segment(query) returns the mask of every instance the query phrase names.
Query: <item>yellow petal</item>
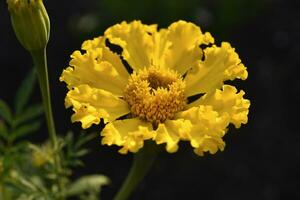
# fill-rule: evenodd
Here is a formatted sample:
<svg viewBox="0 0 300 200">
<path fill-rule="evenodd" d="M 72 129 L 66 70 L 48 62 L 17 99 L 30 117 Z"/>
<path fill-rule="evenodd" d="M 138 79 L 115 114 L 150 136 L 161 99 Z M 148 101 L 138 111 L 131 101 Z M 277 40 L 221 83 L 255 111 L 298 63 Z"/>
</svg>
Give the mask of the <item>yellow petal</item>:
<svg viewBox="0 0 300 200">
<path fill-rule="evenodd" d="M 124 22 L 120 23 L 122 24 L 117 24 L 107 29 L 104 34 L 109 40 L 112 43 L 121 46 L 123 50 L 122 54 L 124 58 L 134 70 L 142 69 L 151 65 L 151 61 L 153 58 L 153 40 L 151 34 L 156 32 L 156 25 L 144 25 L 139 21 L 134 21 L 130 23 Z"/>
<path fill-rule="evenodd" d="M 153 56 L 153 65 L 156 66 L 163 68 L 167 68 L 169 67 L 165 65 L 165 53 L 167 50 L 172 44 L 167 38 L 169 33 L 168 29 L 161 29 L 157 32 L 154 32 L 153 35 L 154 44 L 153 51 L 154 55 Z"/>
<path fill-rule="evenodd" d="M 213 43 L 214 41 L 213 37 L 208 33 L 203 34 L 198 26 L 192 23 L 180 20 L 180 21 L 171 24 L 168 28 L 168 33 L 164 38 L 168 41 L 164 43 L 169 47 L 167 49 L 163 55 L 165 60 L 164 65 L 167 67 L 175 70 L 182 74 L 183 74 L 190 68 L 196 64 L 196 62 L 202 58 L 202 50 L 200 47 L 201 44 L 206 44 Z"/>
<path fill-rule="evenodd" d="M 104 90 L 93 88 L 87 85 L 81 85 L 76 87 L 68 92 L 65 101 L 66 108 L 67 107 L 73 106 L 73 111 L 75 112 L 72 116 L 72 122 L 79 121 L 82 123 L 82 128 L 87 128 L 94 124 L 98 124 L 103 117 L 105 123 L 110 122 L 130 112 L 128 105 L 125 101 L 119 98 L 111 93 Z"/>
<path fill-rule="evenodd" d="M 241 124 L 246 124 L 248 120 L 248 116 L 250 104 L 249 100 L 243 98 L 244 92 L 245 91 L 241 91 L 237 93 L 237 89 L 233 86 L 228 85 L 224 85 L 221 90 L 218 89 L 214 92 L 210 94 L 206 94 L 203 96 L 198 100 L 189 105 L 189 107 L 203 105 L 211 105 L 215 111 L 216 111 L 221 115 L 228 115 L 230 119 L 230 122 L 234 124 L 236 128 L 240 128 Z"/>
<path fill-rule="evenodd" d="M 118 151 L 123 154 L 129 153 L 128 152 L 128 151 L 132 152 L 136 152 L 141 148 L 142 148 L 144 144 L 144 140 L 147 140 L 153 138 L 155 134 L 152 130 L 152 128 L 151 124 L 140 120 L 141 119 L 135 118 L 131 118 L 133 119 L 118 120 L 107 124 L 103 130 L 101 134 L 103 136 L 102 143 L 110 146 L 113 145 L 121 146 L 122 148 Z"/>
<path fill-rule="evenodd" d="M 87 40 L 82 43 L 81 49 L 84 50 L 88 51 L 88 50 L 92 49 L 101 48 L 105 47 L 105 38 L 101 36 L 97 37 L 91 40 Z"/>
<path fill-rule="evenodd" d="M 223 151 L 225 147 L 225 142 L 221 139 L 223 138 L 211 136 L 205 135 L 204 137 L 197 141 L 196 146 L 198 146 L 199 147 L 195 147 L 194 151 L 197 155 L 202 156 L 204 155 L 204 152 L 210 152 L 211 154 L 215 154 L 219 149 L 222 151 Z"/>
<path fill-rule="evenodd" d="M 222 139 L 227 130 L 226 128 L 228 125 L 228 117 L 220 116 L 218 112 L 214 111 L 211 106 L 204 106 L 202 105 L 198 107 L 193 107 L 185 111 L 180 112 L 176 115 L 176 119 L 181 119 L 190 121 L 191 125 L 190 132 L 186 132 L 184 135 L 180 134 L 183 141 L 184 140 L 190 141 L 192 147 L 196 148 L 194 151 L 199 155 L 203 155 L 203 153 L 208 151 L 212 154 L 216 153 L 218 149 L 223 150 L 225 145 L 224 141 Z"/>
<path fill-rule="evenodd" d="M 220 47 L 215 46 L 207 48 L 204 51 L 205 61 L 199 61 L 197 65 L 190 70 L 187 74 L 185 79 L 186 83 L 186 92 L 187 96 L 190 96 L 201 93 L 207 93 L 213 91 L 218 88 L 220 88 L 225 80 L 232 80 L 238 78 L 244 80 L 246 79 L 248 74 L 245 66 L 241 62 L 238 55 L 232 47 L 227 43 L 223 42 Z"/>
<path fill-rule="evenodd" d="M 71 56 L 70 67 L 64 70 L 60 78 L 60 81 L 64 81 L 68 84 L 68 88 L 70 89 L 79 85 L 83 84 L 87 84 L 92 87 L 109 91 L 116 95 L 121 96 L 123 95 L 123 90 L 128 80 L 129 75 L 118 56 L 112 52 L 106 47 L 100 48 L 95 48 L 91 45 L 97 45 L 90 41 L 83 44 L 83 48 L 88 50 L 83 54 L 79 51 L 75 51 Z"/>
<path fill-rule="evenodd" d="M 179 120 L 167 120 L 163 123 L 159 124 L 158 128 L 155 130 L 156 134 L 155 140 L 157 144 L 167 143 L 166 144 L 166 149 L 169 153 L 173 153 L 177 151 L 178 149 L 178 143 L 182 137 L 183 137 L 188 133 L 190 133 L 192 125 L 191 124 L 189 120 L 177 119 Z"/>
<path fill-rule="evenodd" d="M 119 56 L 111 51 L 110 50 L 110 49 L 105 46 L 105 38 L 101 36 L 96 38 L 95 38 L 92 40 L 88 40 L 84 41 L 82 45 L 82 49 L 87 51 L 90 50 L 96 50 L 99 48 L 103 48 L 102 53 L 102 60 L 107 61 L 112 64 L 112 65 L 121 76 L 125 78 L 123 79 L 128 79 L 129 74 L 128 73 Z"/>
</svg>

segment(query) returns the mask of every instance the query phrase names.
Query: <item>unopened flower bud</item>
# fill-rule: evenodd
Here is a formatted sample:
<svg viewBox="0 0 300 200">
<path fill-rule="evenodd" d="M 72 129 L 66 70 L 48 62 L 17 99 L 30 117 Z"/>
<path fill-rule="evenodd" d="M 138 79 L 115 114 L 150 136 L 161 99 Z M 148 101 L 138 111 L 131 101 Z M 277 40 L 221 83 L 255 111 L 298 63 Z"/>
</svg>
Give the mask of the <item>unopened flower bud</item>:
<svg viewBox="0 0 300 200">
<path fill-rule="evenodd" d="M 9 13 L 10 11 L 12 25 L 16 35 L 19 41 L 26 50 L 31 51 L 39 50 L 45 48 L 47 44 L 49 39 L 50 29 L 50 23 L 48 15 L 42 0 L 7 0 L 8 7 Z"/>
</svg>

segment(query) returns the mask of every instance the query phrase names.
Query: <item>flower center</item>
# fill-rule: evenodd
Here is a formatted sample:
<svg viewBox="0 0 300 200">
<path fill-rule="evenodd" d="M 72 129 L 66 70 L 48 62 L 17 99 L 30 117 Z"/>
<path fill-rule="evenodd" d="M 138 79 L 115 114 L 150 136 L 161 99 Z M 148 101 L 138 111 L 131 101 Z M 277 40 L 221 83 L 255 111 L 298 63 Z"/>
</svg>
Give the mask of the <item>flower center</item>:
<svg viewBox="0 0 300 200">
<path fill-rule="evenodd" d="M 175 113 L 183 109 L 187 102 L 187 100 L 184 94 L 185 84 L 180 75 L 176 72 L 172 70 L 168 69 L 163 69 L 153 66 L 146 69 L 135 72 L 130 76 L 128 83 L 125 88 L 124 94 L 124 98 L 131 107 L 131 112 L 133 115 L 150 122 L 154 125 L 158 125 L 158 124 L 163 122 L 167 119 L 172 119 Z"/>
</svg>

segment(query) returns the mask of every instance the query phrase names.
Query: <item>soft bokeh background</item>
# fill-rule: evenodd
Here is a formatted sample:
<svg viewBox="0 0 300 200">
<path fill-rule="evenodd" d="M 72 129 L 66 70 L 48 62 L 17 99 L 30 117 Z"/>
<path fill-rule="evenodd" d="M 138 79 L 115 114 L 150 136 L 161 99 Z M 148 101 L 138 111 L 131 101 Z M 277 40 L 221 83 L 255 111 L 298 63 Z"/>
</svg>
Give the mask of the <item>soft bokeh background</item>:
<svg viewBox="0 0 300 200">
<path fill-rule="evenodd" d="M 202 30 L 211 32 L 219 45 L 221 41 L 229 41 L 236 49 L 249 72 L 249 78 L 246 82 L 237 81 L 238 88 L 246 91 L 246 96 L 252 103 L 249 116 L 249 123 L 238 130 L 231 127 L 225 138 L 226 144 L 225 151 L 203 157 L 197 157 L 189 146 L 183 142 L 177 154 L 162 153 L 146 178 L 139 186 L 131 199 L 136 200 L 180 199 L 225 199 L 236 200 L 259 199 L 263 200 L 300 199 L 299 189 L 300 185 L 300 152 L 299 115 L 295 114 L 299 111 L 300 95 L 300 80 L 297 72 L 300 65 L 299 47 L 300 25 L 299 1 L 295 0 L 143 0 L 92 0 L 86 1 L 75 0 L 71 1 L 45 1 L 51 21 L 51 38 L 48 48 L 49 69 L 55 117 L 58 132 L 64 135 L 70 128 L 79 134 L 80 124 L 70 124 L 71 111 L 64 108 L 65 84 L 59 82 L 58 79 L 62 71 L 68 64 L 70 55 L 74 50 L 79 49 L 83 41 L 102 34 L 107 27 L 124 20 L 140 19 L 146 24 L 157 23 L 162 28 L 179 19 L 191 21 L 201 26 Z M 17 41 L 12 30 L 5 1 L 1 1 L 0 7 L 0 97 L 11 103 L 18 85 L 32 65 L 31 59 Z M 103 173 L 110 177 L 112 181 L 110 185 L 105 187 L 101 195 L 104 200 L 110 200 L 120 186 L 130 167 L 132 155 L 123 156 L 117 153 L 117 148 L 100 146 L 100 137 L 88 144 L 92 151 L 84 160 L 87 166 L 76 170 L 74 177 L 84 174 Z M 47 137 L 47 133 L 41 130 L 39 134 L 33 135 L 31 141 L 41 142 Z M 33 101 L 40 101 L 38 86 Z M 101 126 L 93 126 L 93 130 L 100 130 Z"/>
</svg>

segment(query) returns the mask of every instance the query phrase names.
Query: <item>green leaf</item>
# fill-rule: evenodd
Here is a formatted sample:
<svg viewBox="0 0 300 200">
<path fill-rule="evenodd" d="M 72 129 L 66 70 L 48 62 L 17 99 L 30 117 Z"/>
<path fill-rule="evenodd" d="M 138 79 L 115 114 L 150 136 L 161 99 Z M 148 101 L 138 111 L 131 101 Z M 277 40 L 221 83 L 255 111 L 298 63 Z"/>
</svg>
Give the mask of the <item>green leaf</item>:
<svg viewBox="0 0 300 200">
<path fill-rule="evenodd" d="M 47 195 L 42 193 L 36 192 L 35 193 L 23 194 L 22 194 L 15 200 L 50 200 L 50 198 L 44 195 Z"/>
<path fill-rule="evenodd" d="M 87 149 L 82 149 L 78 151 L 75 153 L 76 158 L 77 157 L 81 157 L 89 153 L 90 151 Z"/>
<path fill-rule="evenodd" d="M 35 118 L 36 117 L 42 114 L 43 112 L 43 105 L 41 104 L 36 104 L 26 109 L 21 115 L 17 116 L 16 117 L 15 122 L 14 120 L 14 125 L 17 126 L 25 122 Z"/>
<path fill-rule="evenodd" d="M 69 131 L 68 130 L 67 134 L 64 139 L 68 146 L 69 144 L 71 146 L 74 142 L 74 136 L 73 132 Z"/>
<path fill-rule="evenodd" d="M 69 167 L 70 166 L 74 168 L 75 167 L 83 167 L 84 165 L 84 164 L 81 160 L 77 159 L 73 160 L 69 160 L 67 163 Z"/>
<path fill-rule="evenodd" d="M 29 134 L 34 132 L 38 130 L 39 129 L 41 124 L 40 121 L 37 121 L 35 122 L 21 126 L 15 130 L 9 135 L 10 139 L 10 140 L 14 141 L 14 140 L 22 137 Z"/>
<path fill-rule="evenodd" d="M 38 189 L 36 185 L 35 185 L 29 180 L 20 172 L 15 170 L 11 170 L 10 175 L 10 179 L 6 181 L 8 182 L 20 189 L 20 190 L 24 192 L 22 193 L 33 194 L 34 192 L 38 192 Z"/>
<path fill-rule="evenodd" d="M 8 130 L 5 123 L 1 120 L 0 121 L 0 138 L 4 138 L 2 139 L 6 140 L 8 135 Z"/>
<path fill-rule="evenodd" d="M 12 180 L 8 179 L 10 180 L 6 180 L 6 183 L 5 181 L 4 186 L 7 190 L 5 191 L 8 191 L 9 195 L 8 193 L 8 196 L 12 197 L 7 199 L 13 199 L 12 196 L 16 196 L 18 194 L 25 192 L 24 189 L 19 187 L 19 185 L 15 184 Z"/>
<path fill-rule="evenodd" d="M 4 120 L 10 124 L 12 123 L 12 121 L 13 117 L 10 109 L 8 105 L 1 99 L 0 100 L 0 117 L 4 119 Z"/>
<path fill-rule="evenodd" d="M 93 191 L 98 191 L 100 192 L 102 186 L 107 185 L 108 185 L 110 181 L 106 176 L 102 175 L 90 175 L 88 176 L 84 176 L 75 181 L 74 183 L 70 185 L 66 192 L 67 196 L 73 196 L 81 194 L 84 192 Z"/>
<path fill-rule="evenodd" d="M 36 75 L 35 70 L 33 67 L 28 73 L 28 74 L 21 84 L 17 91 L 15 98 L 15 110 L 17 115 L 19 115 L 21 113 L 32 94 L 35 85 L 36 79 Z"/>
</svg>

